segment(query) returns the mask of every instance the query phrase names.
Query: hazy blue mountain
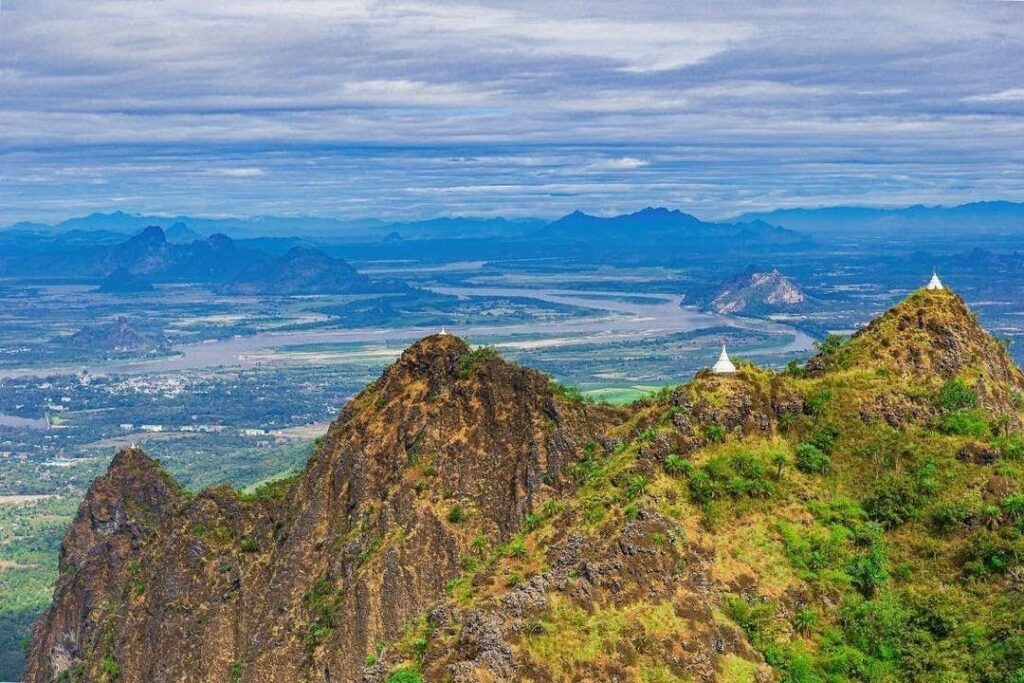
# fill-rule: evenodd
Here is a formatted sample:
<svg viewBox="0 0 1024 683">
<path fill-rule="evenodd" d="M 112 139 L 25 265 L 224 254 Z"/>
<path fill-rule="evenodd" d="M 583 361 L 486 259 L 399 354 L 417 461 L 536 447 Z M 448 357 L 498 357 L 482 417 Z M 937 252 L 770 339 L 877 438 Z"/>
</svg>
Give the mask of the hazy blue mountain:
<svg viewBox="0 0 1024 683">
<path fill-rule="evenodd" d="M 41 223 L 23 222 L 6 227 L 1 230 L 48 234 L 58 234 L 70 231 L 98 231 L 133 234 L 151 225 L 167 226 L 166 235 L 169 242 L 186 243 L 213 233 L 222 233 L 233 237 L 252 238 L 291 236 L 312 237 L 328 240 L 385 240 L 390 233 L 397 232 L 405 239 L 466 238 L 496 237 L 501 238 L 523 236 L 546 224 L 543 219 L 529 218 L 520 219 L 464 217 L 442 217 L 417 221 L 386 221 L 372 218 L 350 220 L 310 217 L 259 216 L 250 218 L 205 218 L 186 216 L 164 216 L 118 212 L 96 213 L 70 219 L 51 225 Z"/>
<path fill-rule="evenodd" d="M 940 234 L 944 235 L 967 234 L 1019 234 L 1024 228 L 1024 203 L 993 201 L 972 203 L 949 207 L 916 205 L 904 208 L 888 209 L 857 207 L 796 208 L 744 214 L 738 217 L 739 221 L 761 220 L 808 233 L 884 234 Z"/>
<path fill-rule="evenodd" d="M 135 275 L 125 268 L 119 268 L 102 281 L 97 291 L 104 293 L 136 293 L 153 291 L 153 287 L 150 283 Z"/>
<path fill-rule="evenodd" d="M 305 247 L 294 247 L 283 256 L 264 261 L 248 268 L 218 289 L 223 293 L 253 295 L 342 294 L 397 292 L 409 291 L 409 287 L 398 281 L 381 281 L 373 280 L 359 273 L 345 260 L 331 257 L 321 251 Z"/>
<path fill-rule="evenodd" d="M 248 218 L 206 218 L 187 216 L 165 216 L 129 213 L 117 211 L 109 213 L 95 213 L 70 219 L 51 225 L 36 223 L 21 223 L 6 227 L 3 231 L 15 229 L 39 232 L 61 233 L 73 230 L 94 231 L 110 231 L 125 234 L 133 234 L 151 225 L 172 226 L 180 223 L 198 235 L 220 233 L 238 237 L 294 235 L 345 236 L 374 239 L 387 223 L 374 219 L 344 220 L 310 217 L 291 217 L 259 216 Z"/>
<path fill-rule="evenodd" d="M 165 236 L 168 242 L 179 244 L 185 244 L 204 239 L 205 235 L 200 234 L 189 228 L 187 224 L 183 222 L 176 222 L 165 230 Z"/>
<path fill-rule="evenodd" d="M 464 217 L 442 217 L 433 219 L 409 222 L 389 223 L 381 234 L 383 240 L 394 240 L 396 235 L 402 239 L 467 238 L 482 238 L 491 237 L 504 239 L 528 236 L 547 224 L 543 219 L 528 218 L 511 220 L 502 217 L 486 218 Z"/>
<path fill-rule="evenodd" d="M 805 242 L 806 237 L 796 232 L 761 221 L 729 223 L 710 223 L 678 210 L 649 207 L 633 213 L 607 217 L 594 216 L 577 211 L 553 222 L 537 233 L 537 237 L 546 241 L 573 243 L 584 243 L 593 249 L 601 247 L 628 252 L 640 249 L 650 251 L 652 255 L 661 255 L 666 250 L 678 250 L 689 253 L 706 249 L 725 249 L 758 245 L 784 245 Z"/>
</svg>

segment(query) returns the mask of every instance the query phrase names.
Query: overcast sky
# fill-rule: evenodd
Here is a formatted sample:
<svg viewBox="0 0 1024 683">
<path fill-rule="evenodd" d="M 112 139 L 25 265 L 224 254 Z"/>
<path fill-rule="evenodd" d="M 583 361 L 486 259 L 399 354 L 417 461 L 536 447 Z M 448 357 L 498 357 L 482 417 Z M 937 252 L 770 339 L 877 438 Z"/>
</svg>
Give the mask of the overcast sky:
<svg viewBox="0 0 1024 683">
<path fill-rule="evenodd" d="M 27 219 L 52 220 L 95 210 L 223 215 L 298 214 L 345 217 L 413 218 L 455 214 L 555 216 L 579 208 L 599 214 L 651 205 L 678 207 L 705 218 L 757 209 L 798 205 L 952 203 L 982 199 L 1024 199 L 1024 2 L 763 2 L 758 10 L 749 2 L 576 2 L 572 1 L 390 2 L 327 0 L 0 0 L 0 222 Z"/>
</svg>

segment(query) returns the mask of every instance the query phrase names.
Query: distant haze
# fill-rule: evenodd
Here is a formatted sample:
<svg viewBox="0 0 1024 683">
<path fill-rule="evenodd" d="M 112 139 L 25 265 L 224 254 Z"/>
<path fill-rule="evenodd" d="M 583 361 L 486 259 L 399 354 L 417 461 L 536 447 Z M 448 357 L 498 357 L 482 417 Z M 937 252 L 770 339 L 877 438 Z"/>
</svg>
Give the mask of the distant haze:
<svg viewBox="0 0 1024 683">
<path fill-rule="evenodd" d="M 787 3 L 551 2 L 493 0 L 385 3 L 296 0 L 125 2 L 118 0 L 4 0 L 0 12 L 0 225 L 26 220 L 53 222 L 99 210 L 213 216 L 315 215 L 344 219 L 415 220 L 443 215 L 557 218 L 575 209 L 604 214 L 628 212 L 647 205 L 676 207 L 708 219 L 794 206 L 955 204 L 987 199 L 1024 200 L 1024 2 Z"/>
</svg>

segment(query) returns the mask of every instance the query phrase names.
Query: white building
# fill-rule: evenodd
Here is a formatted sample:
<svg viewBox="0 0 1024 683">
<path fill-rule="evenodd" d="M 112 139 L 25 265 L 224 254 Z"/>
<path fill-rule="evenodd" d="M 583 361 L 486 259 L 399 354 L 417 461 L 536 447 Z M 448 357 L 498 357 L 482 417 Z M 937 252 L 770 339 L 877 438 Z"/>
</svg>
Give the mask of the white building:
<svg viewBox="0 0 1024 683">
<path fill-rule="evenodd" d="M 729 374 L 734 373 L 737 371 L 735 366 L 731 361 L 727 353 L 725 344 L 723 342 L 721 353 L 718 360 L 712 368 L 712 372 L 718 374 Z"/>
<path fill-rule="evenodd" d="M 934 270 L 931 278 L 926 287 L 927 290 L 941 290 L 945 289 L 935 271 Z"/>
</svg>

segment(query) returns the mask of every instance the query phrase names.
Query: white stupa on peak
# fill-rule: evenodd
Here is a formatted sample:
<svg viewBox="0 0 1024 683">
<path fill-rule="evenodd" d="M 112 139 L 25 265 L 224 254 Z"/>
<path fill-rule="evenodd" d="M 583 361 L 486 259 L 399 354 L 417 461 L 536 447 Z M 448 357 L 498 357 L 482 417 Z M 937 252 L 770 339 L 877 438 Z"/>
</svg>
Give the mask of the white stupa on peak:
<svg viewBox="0 0 1024 683">
<path fill-rule="evenodd" d="M 728 374 L 737 372 L 736 368 L 730 359 L 727 353 L 725 344 L 723 342 L 721 353 L 718 360 L 712 368 L 712 372 L 718 374 Z"/>
<path fill-rule="evenodd" d="M 444 326 L 443 325 L 439 333 L 439 334 L 443 336 L 447 336 L 449 334 Z"/>
<path fill-rule="evenodd" d="M 939 278 L 936 272 L 933 270 L 932 276 L 926 287 L 927 290 L 943 290 L 944 287 Z"/>
</svg>

